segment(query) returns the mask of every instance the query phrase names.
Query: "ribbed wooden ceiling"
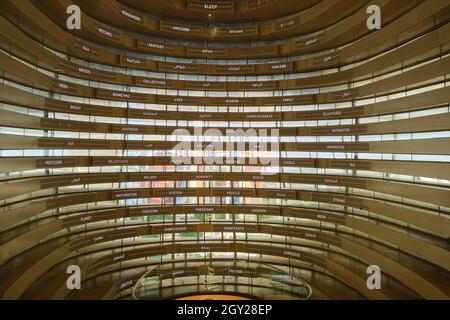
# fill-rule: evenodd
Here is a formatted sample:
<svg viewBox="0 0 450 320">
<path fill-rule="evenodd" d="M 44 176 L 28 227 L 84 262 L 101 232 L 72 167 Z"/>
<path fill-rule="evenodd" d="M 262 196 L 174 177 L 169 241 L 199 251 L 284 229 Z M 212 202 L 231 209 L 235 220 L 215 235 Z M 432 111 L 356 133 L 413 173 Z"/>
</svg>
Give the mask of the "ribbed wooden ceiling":
<svg viewBox="0 0 450 320">
<path fill-rule="evenodd" d="M 209 264 L 248 261 L 276 266 L 306 282 L 312 289 L 312 299 L 448 299 L 450 295 L 450 89 L 449 85 L 450 7 L 449 0 L 307 1 L 250 0 L 236 1 L 169 0 L 140 1 L 134 0 L 4 0 L 0 2 L 0 236 L 0 298 L 5 299 L 131 299 L 132 286 L 153 267 L 181 271 L 169 287 L 176 292 L 185 271 Z M 190 136 L 189 150 L 200 152 L 220 135 L 229 142 L 231 129 L 248 152 L 223 154 L 221 163 L 212 163 L 203 155 L 190 163 L 176 163 L 173 150 Z M 79 265 L 82 271 L 82 289 L 70 291 L 66 286 L 68 265 Z M 382 272 L 381 290 L 370 290 L 366 285 L 368 265 L 378 265 Z M 82 11 L 80 31 L 66 28 L 67 6 L 78 5 Z M 382 29 L 367 29 L 367 5 L 378 5 L 382 13 Z M 264 128 L 271 137 L 268 152 L 250 147 L 249 139 L 260 138 Z"/>
</svg>

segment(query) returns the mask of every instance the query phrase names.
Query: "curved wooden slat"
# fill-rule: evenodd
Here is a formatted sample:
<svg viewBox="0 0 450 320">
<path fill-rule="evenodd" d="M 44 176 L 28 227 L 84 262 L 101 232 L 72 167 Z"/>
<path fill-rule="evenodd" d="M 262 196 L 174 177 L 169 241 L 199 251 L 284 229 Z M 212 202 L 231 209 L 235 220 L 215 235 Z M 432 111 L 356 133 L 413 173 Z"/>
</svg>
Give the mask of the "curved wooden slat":
<svg viewBox="0 0 450 320">
<path fill-rule="evenodd" d="M 129 299 L 132 282 L 117 288 L 147 269 L 164 261 L 169 272 L 180 261 L 199 262 L 194 253 L 206 252 L 212 263 L 222 261 L 226 252 L 285 267 L 295 273 L 306 273 L 317 298 L 420 299 L 449 299 L 450 161 L 449 27 L 450 5 L 446 0 L 403 1 L 375 0 L 382 10 L 382 30 L 371 31 L 366 28 L 366 2 L 350 1 L 345 9 L 335 12 L 344 0 L 308 1 L 294 6 L 276 5 L 277 0 L 233 3 L 196 0 L 173 0 L 173 7 L 158 0 L 142 5 L 133 0 L 89 1 L 82 0 L 0 1 L 0 72 L 0 279 L 0 296 L 4 299 L 79 299 L 88 298 Z M 197 129 L 198 124 L 222 136 L 234 132 L 242 140 L 247 128 L 276 132 L 278 157 L 264 155 L 257 163 L 245 152 L 213 165 L 204 158 L 194 163 L 175 163 L 169 155 L 187 135 L 201 143 L 184 142 L 183 150 L 192 151 L 210 144 L 212 132 Z M 80 264 L 86 289 L 73 294 L 65 286 L 67 264 Z M 81 31 L 66 30 L 66 6 L 78 3 L 83 10 Z M 366 285 L 366 267 L 372 263 L 382 267 L 382 290 L 369 290 Z M 238 27 L 232 21 L 242 21 L 246 13 L 252 23 Z M 186 13 L 180 21 L 169 20 L 180 14 L 182 8 Z M 278 174 L 265 174 L 279 168 Z M 327 280 L 314 281 L 315 275 Z"/>
</svg>

